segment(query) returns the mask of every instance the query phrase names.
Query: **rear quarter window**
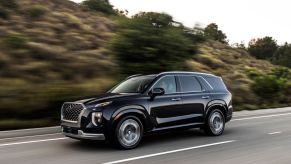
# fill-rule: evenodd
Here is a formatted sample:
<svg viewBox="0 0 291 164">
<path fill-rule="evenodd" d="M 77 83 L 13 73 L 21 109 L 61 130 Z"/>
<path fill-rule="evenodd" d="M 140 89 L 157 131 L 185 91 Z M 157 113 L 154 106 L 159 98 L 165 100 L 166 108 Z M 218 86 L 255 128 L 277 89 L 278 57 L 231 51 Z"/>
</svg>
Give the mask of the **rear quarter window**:
<svg viewBox="0 0 291 164">
<path fill-rule="evenodd" d="M 214 90 L 227 90 L 227 89 L 222 79 L 223 78 L 217 77 L 204 77 L 204 78 L 211 86 Z"/>
<path fill-rule="evenodd" d="M 202 90 L 202 88 L 200 84 L 196 78 L 197 77 L 191 76 L 179 76 L 180 83 L 181 87 L 181 92 L 201 92 Z"/>
</svg>

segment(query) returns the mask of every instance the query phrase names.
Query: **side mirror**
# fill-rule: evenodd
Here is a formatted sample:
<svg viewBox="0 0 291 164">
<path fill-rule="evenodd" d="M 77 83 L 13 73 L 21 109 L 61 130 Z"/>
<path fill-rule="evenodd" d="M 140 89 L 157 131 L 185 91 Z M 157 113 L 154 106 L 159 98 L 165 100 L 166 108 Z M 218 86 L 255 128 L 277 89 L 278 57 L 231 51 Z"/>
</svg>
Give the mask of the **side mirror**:
<svg viewBox="0 0 291 164">
<path fill-rule="evenodd" d="M 165 94 L 165 90 L 162 88 L 153 88 L 150 93 L 150 95 L 152 98 L 156 96 L 163 95 Z"/>
</svg>

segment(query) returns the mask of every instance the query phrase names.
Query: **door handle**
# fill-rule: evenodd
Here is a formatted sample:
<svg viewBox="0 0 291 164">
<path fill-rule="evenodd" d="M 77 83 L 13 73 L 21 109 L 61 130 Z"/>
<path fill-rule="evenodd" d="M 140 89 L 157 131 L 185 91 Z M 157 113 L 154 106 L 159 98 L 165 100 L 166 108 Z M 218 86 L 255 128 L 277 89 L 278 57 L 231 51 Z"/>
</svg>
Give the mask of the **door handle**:
<svg viewBox="0 0 291 164">
<path fill-rule="evenodd" d="M 209 99 L 211 97 L 207 96 L 202 96 L 202 99 Z"/>
<path fill-rule="evenodd" d="M 175 101 L 180 101 L 182 99 L 180 98 L 173 98 L 170 100 Z"/>
</svg>

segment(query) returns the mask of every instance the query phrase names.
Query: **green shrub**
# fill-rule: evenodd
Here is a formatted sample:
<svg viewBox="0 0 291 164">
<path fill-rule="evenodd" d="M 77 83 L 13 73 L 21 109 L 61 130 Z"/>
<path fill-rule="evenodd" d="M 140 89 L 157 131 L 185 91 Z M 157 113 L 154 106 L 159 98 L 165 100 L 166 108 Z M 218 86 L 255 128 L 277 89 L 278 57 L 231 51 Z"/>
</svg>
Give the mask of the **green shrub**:
<svg viewBox="0 0 291 164">
<path fill-rule="evenodd" d="M 267 99 L 271 98 L 275 96 L 280 92 L 283 87 L 283 84 L 281 80 L 274 76 L 270 75 L 262 75 L 257 77 L 256 78 L 255 76 L 254 81 L 251 86 L 252 90 L 256 93 L 255 94 L 263 98 L 267 98 Z"/>
<path fill-rule="evenodd" d="M 4 44 L 9 48 L 14 48 L 16 49 L 21 48 L 25 48 L 26 46 L 27 39 L 23 34 L 17 33 L 11 33 L 7 35 L 4 39 Z"/>
<path fill-rule="evenodd" d="M 249 72 L 249 76 L 253 81 L 251 87 L 255 94 L 263 98 L 267 98 L 268 99 L 283 93 L 284 95 L 284 91 L 286 88 L 288 81 L 290 81 L 291 74 L 289 69 L 283 67 L 279 67 L 272 70 L 272 72 L 268 74 L 264 74 L 257 71 L 253 70 Z"/>
<path fill-rule="evenodd" d="M 0 6 L 0 18 L 7 19 L 9 18 L 9 11 L 6 9 Z"/>
<path fill-rule="evenodd" d="M 29 17 L 34 18 L 39 18 L 43 16 L 47 11 L 47 8 L 41 5 L 35 5 L 27 9 L 27 11 L 26 11 Z"/>
<path fill-rule="evenodd" d="M 262 75 L 262 72 L 259 71 L 255 69 L 249 69 L 248 71 L 247 69 L 247 74 L 249 77 L 249 78 L 253 79 Z"/>
<path fill-rule="evenodd" d="M 272 70 L 272 75 L 276 76 L 277 78 L 281 78 L 287 80 L 289 79 L 290 81 L 291 77 L 291 73 L 290 69 L 289 69 L 285 67 L 279 67 Z"/>
<path fill-rule="evenodd" d="M 82 2 L 82 5 L 87 8 L 91 10 L 102 12 L 106 14 L 115 14 L 115 12 L 113 8 L 113 7 L 108 0 L 86 0 Z"/>
<path fill-rule="evenodd" d="M 0 0 L 0 6 L 7 8 L 14 9 L 18 8 L 18 4 L 17 4 L 16 0 Z"/>
</svg>

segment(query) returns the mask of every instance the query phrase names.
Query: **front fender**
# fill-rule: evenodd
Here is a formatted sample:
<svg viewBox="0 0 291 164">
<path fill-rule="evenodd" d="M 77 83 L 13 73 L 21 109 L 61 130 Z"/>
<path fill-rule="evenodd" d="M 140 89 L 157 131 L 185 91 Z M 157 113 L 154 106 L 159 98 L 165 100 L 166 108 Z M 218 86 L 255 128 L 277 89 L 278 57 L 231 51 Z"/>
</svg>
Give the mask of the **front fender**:
<svg viewBox="0 0 291 164">
<path fill-rule="evenodd" d="M 114 112 L 111 118 L 111 127 L 114 127 L 114 124 L 122 117 L 126 115 L 133 114 L 131 115 L 136 115 L 142 118 L 144 120 L 140 120 L 143 121 L 145 123 L 145 127 L 150 128 L 151 126 L 150 121 L 150 117 L 145 108 L 141 106 L 137 105 L 128 105 L 130 106 L 125 106 L 120 108 Z"/>
</svg>

